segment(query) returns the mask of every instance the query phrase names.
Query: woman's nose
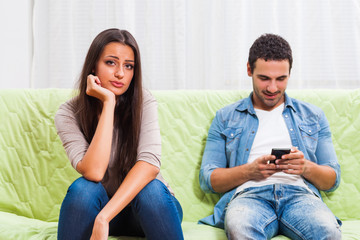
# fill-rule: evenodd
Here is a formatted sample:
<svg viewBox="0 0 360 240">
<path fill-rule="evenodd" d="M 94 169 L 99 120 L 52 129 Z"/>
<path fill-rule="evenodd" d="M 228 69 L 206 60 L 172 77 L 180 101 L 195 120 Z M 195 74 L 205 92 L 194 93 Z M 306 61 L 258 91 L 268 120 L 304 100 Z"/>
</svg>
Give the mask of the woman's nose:
<svg viewBox="0 0 360 240">
<path fill-rule="evenodd" d="M 124 72 L 122 67 L 121 67 L 116 70 L 118 71 L 115 71 L 115 77 L 119 78 L 123 78 L 124 76 Z"/>
</svg>

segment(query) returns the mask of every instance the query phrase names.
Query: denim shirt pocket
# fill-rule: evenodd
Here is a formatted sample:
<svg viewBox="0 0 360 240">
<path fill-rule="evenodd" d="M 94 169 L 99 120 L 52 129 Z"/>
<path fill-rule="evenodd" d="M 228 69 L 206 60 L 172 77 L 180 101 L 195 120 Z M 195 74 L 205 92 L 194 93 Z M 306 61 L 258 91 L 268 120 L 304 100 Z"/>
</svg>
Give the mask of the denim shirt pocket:
<svg viewBox="0 0 360 240">
<path fill-rule="evenodd" d="M 222 131 L 221 134 L 225 139 L 226 145 L 226 153 L 229 154 L 230 154 L 237 150 L 239 145 L 240 139 L 241 134 L 243 130 L 242 126 L 241 128 L 227 128 Z"/>
<path fill-rule="evenodd" d="M 320 128 L 319 124 L 318 123 L 314 123 L 312 124 L 300 124 L 299 127 L 302 138 L 304 144 L 307 149 L 313 151 L 311 152 L 315 152 L 317 145 Z"/>
</svg>

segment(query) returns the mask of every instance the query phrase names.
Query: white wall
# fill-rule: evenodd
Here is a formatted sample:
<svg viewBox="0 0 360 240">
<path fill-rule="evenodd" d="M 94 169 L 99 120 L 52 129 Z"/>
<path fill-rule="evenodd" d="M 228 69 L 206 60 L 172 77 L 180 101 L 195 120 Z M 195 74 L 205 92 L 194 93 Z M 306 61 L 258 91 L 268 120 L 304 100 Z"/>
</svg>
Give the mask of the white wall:
<svg viewBox="0 0 360 240">
<path fill-rule="evenodd" d="M 31 87 L 30 74 L 32 51 L 32 39 L 31 28 L 32 21 L 31 12 L 32 0 L 20 0 L 12 1 L 0 0 L 0 27 L 1 31 L 0 40 L 0 88 L 27 88 Z"/>
<path fill-rule="evenodd" d="M 144 86 L 151 89 L 251 89 L 251 82 L 246 73 L 246 64 L 249 48 L 254 40 L 263 33 L 270 32 L 283 36 L 290 44 L 293 50 L 294 62 L 289 88 L 303 89 L 310 88 L 360 88 L 360 0 L 343 0 L 339 1 L 319 0 L 213 0 L 170 0 L 164 1 L 130 0 L 0 0 L 0 88 L 73 88 L 80 72 L 86 52 L 93 38 L 101 31 L 112 26 L 129 30 L 136 38 L 141 49 Z"/>
</svg>

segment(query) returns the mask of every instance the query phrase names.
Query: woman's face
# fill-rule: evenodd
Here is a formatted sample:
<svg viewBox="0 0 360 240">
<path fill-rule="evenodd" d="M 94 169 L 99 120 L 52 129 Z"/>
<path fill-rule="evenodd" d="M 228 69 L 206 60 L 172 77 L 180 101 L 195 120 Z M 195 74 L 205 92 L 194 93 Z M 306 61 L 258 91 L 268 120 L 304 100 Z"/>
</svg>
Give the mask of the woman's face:
<svg viewBox="0 0 360 240">
<path fill-rule="evenodd" d="M 97 62 L 94 70 L 96 75 L 99 79 L 101 83 L 101 87 L 103 87 L 111 91 L 117 96 L 124 94 L 130 86 L 134 73 L 135 58 L 132 48 L 127 45 L 121 43 L 115 42 L 111 42 L 104 47 L 104 49 Z"/>
</svg>

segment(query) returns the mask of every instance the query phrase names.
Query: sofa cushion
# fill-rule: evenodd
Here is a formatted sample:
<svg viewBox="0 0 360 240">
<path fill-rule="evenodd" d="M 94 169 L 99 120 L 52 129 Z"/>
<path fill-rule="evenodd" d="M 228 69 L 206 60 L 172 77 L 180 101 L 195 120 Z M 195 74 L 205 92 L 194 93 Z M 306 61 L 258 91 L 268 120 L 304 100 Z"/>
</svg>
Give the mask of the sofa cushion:
<svg viewBox="0 0 360 240">
<path fill-rule="evenodd" d="M 0 235 L 0 239 L 56 239 L 56 229 L 60 206 L 68 187 L 79 175 L 71 166 L 56 132 L 54 125 L 53 118 L 60 104 L 69 99 L 73 94 L 72 90 L 50 89 L 16 89 L 12 90 L 0 90 Z M 198 176 L 201 162 L 201 157 L 205 146 L 208 130 L 216 111 L 226 105 L 248 96 L 249 91 L 184 91 L 152 91 L 159 103 L 159 120 L 162 138 L 162 173 L 173 189 L 183 208 L 184 216 L 183 228 L 186 239 L 226 239 L 223 230 L 197 224 L 198 220 L 212 213 L 214 205 L 219 198 L 219 194 L 206 194 L 200 189 Z M 356 202 L 360 197 L 360 184 L 357 177 L 360 170 L 360 150 L 359 146 L 360 116 L 360 90 L 316 90 L 288 91 L 289 95 L 317 105 L 323 109 L 329 121 L 333 136 L 334 144 L 342 169 L 341 185 L 334 193 L 321 194 L 329 207 L 344 223 L 342 228 L 344 239 L 355 236 L 360 240 L 360 217 L 360 205 Z M 275 239 L 287 239 L 282 236 Z"/>
</svg>

